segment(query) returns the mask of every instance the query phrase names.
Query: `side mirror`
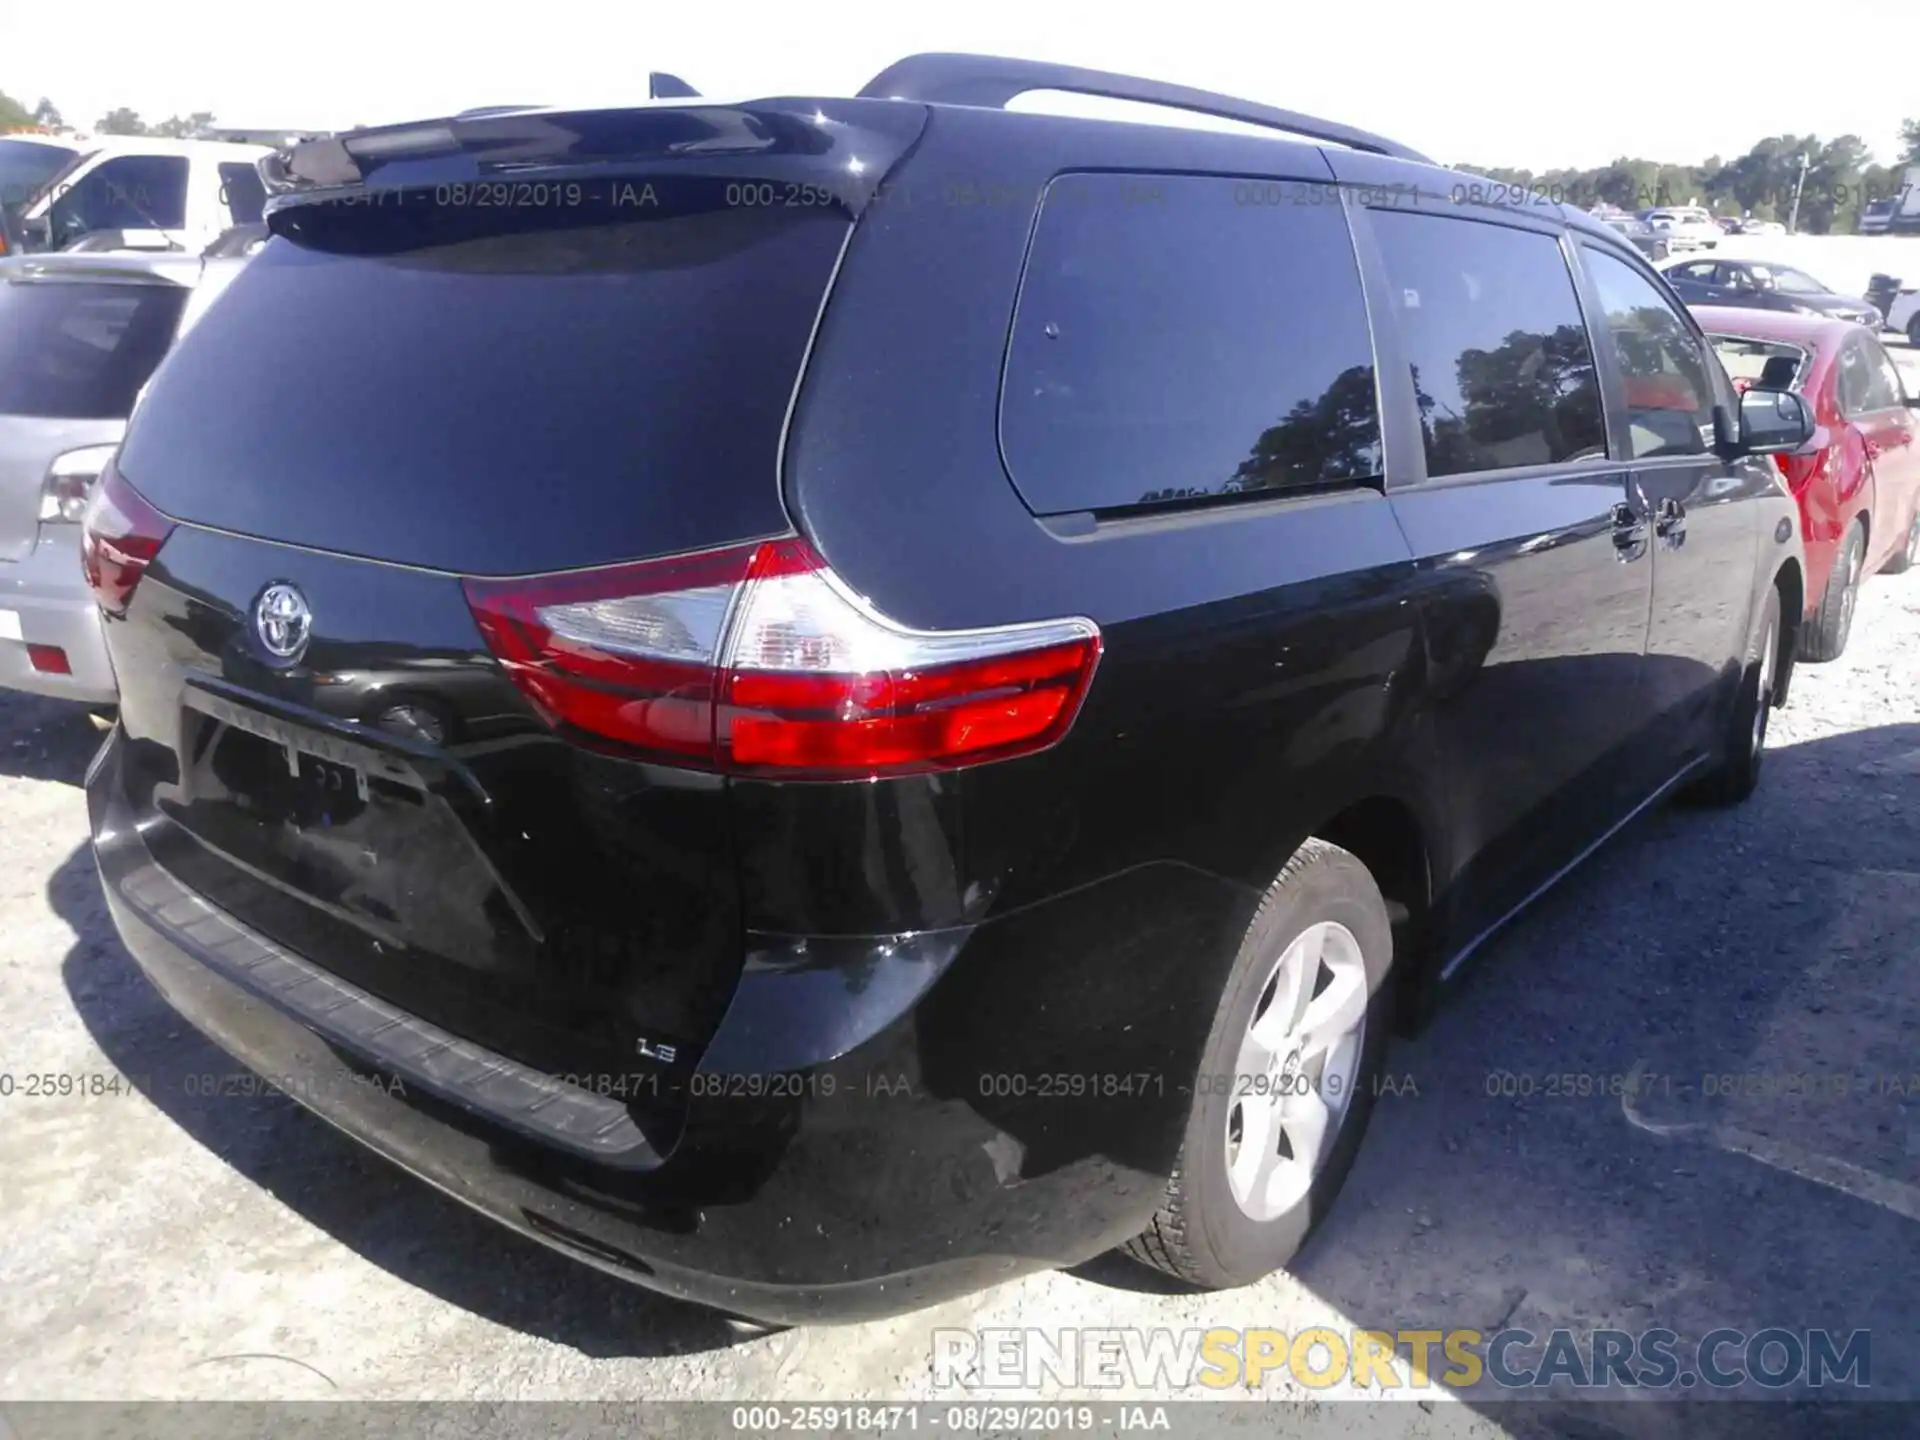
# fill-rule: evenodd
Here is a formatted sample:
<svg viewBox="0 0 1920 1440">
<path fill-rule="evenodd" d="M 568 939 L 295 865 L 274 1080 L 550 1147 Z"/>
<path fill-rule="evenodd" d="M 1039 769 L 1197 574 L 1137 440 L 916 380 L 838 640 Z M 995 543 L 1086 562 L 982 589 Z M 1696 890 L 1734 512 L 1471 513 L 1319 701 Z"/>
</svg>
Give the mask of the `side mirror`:
<svg viewBox="0 0 1920 1440">
<path fill-rule="evenodd" d="M 1815 428 L 1812 412 L 1804 397 L 1792 391 L 1749 389 L 1740 396 L 1738 419 L 1739 449 L 1748 454 L 1781 454 L 1799 450 L 1812 438 Z"/>
<path fill-rule="evenodd" d="M 48 216 L 43 215 L 38 217 L 22 218 L 18 224 L 22 249 L 30 251 L 37 250 L 45 250 L 51 247 L 51 222 Z"/>
</svg>

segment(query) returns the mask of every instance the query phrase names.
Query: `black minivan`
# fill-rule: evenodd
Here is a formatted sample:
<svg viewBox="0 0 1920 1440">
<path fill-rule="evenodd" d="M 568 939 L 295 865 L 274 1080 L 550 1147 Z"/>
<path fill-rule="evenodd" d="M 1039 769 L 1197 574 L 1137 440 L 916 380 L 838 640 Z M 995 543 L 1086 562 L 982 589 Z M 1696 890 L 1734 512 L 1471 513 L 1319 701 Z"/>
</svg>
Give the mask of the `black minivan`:
<svg viewBox="0 0 1920 1440">
<path fill-rule="evenodd" d="M 1805 607 L 1795 506 L 1770 458 L 1811 434 L 1797 396 L 1735 392 L 1694 323 L 1624 238 L 1572 210 L 1444 170 L 1376 135 L 1207 93 L 1060 66 L 950 55 L 903 60 L 856 96 L 481 114 L 308 142 L 269 162 L 271 239 L 160 370 L 89 510 L 85 553 L 123 699 L 87 785 L 99 871 L 125 945 L 175 1007 L 237 1057 L 343 1130 L 501 1223 L 638 1283 L 767 1322 L 860 1318 L 909 1308 L 1117 1246 L 1202 1286 L 1243 1284 L 1288 1261 L 1333 1199 L 1360 1143 L 1388 1045 L 1487 935 L 1638 812 L 1677 789 L 1728 802 L 1752 790 Z M 1272 129 L 1270 137 L 1007 111 L 1032 89 L 1079 91 L 1218 114 Z"/>
</svg>

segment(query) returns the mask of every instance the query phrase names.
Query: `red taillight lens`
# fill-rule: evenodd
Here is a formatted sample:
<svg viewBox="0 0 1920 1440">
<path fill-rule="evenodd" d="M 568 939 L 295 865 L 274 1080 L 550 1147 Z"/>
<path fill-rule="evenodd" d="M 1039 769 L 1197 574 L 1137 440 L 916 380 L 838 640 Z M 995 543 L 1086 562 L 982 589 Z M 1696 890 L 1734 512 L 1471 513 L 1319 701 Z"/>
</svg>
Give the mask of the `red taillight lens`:
<svg viewBox="0 0 1920 1440">
<path fill-rule="evenodd" d="M 852 594 L 803 540 L 789 539 L 664 560 L 522 581 L 468 580 L 466 594 L 488 646 L 547 718 L 632 747 L 729 771 L 803 778 L 865 778 L 958 766 L 1034 752 L 1060 740 L 1076 715 L 1101 651 L 1097 627 L 1082 618 L 967 631 L 923 632 L 896 625 Z"/>
<path fill-rule="evenodd" d="M 68 675 L 72 674 L 70 660 L 62 647 L 40 644 L 28 644 L 26 648 L 30 666 L 41 674 Z"/>
<path fill-rule="evenodd" d="M 84 577 L 102 609 L 110 615 L 124 616 L 137 584 L 173 529 L 173 524 L 127 484 L 110 463 L 94 487 L 83 518 L 81 556 Z"/>
</svg>

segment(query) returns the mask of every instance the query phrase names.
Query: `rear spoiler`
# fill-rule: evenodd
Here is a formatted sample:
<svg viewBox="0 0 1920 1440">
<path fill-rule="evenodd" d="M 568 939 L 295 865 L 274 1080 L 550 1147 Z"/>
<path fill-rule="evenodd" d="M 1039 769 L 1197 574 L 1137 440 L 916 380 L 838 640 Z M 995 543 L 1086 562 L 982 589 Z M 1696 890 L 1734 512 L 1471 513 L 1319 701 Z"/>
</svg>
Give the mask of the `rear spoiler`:
<svg viewBox="0 0 1920 1440">
<path fill-rule="evenodd" d="M 388 194 L 434 194 L 447 186 L 565 181 L 586 187 L 591 204 L 608 182 L 634 174 L 766 179 L 770 174 L 804 177 L 859 214 L 891 166 L 918 138 L 926 123 L 926 107 L 866 99 L 768 99 L 735 104 L 695 98 L 685 103 L 588 110 L 481 111 L 434 120 L 370 128 L 296 145 L 260 159 L 257 167 L 268 192 L 266 219 L 275 232 L 274 216 L 286 208 L 326 200 L 372 204 Z"/>
</svg>

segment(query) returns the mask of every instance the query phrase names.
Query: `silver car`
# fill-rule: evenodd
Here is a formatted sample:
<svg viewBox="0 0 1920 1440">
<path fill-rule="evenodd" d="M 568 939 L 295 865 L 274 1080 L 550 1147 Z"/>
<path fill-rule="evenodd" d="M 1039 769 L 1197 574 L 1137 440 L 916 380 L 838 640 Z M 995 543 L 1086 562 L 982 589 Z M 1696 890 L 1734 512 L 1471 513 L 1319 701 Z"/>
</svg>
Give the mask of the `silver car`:
<svg viewBox="0 0 1920 1440">
<path fill-rule="evenodd" d="M 80 521 L 93 483 L 116 448 L 141 390 L 180 333 L 190 326 L 245 261 L 245 256 L 210 258 L 184 254 L 139 255 L 78 253 L 0 259 L 0 686 L 100 705 L 115 703 L 118 689 L 103 643 L 96 604 L 82 577 L 79 556 Z"/>
</svg>

